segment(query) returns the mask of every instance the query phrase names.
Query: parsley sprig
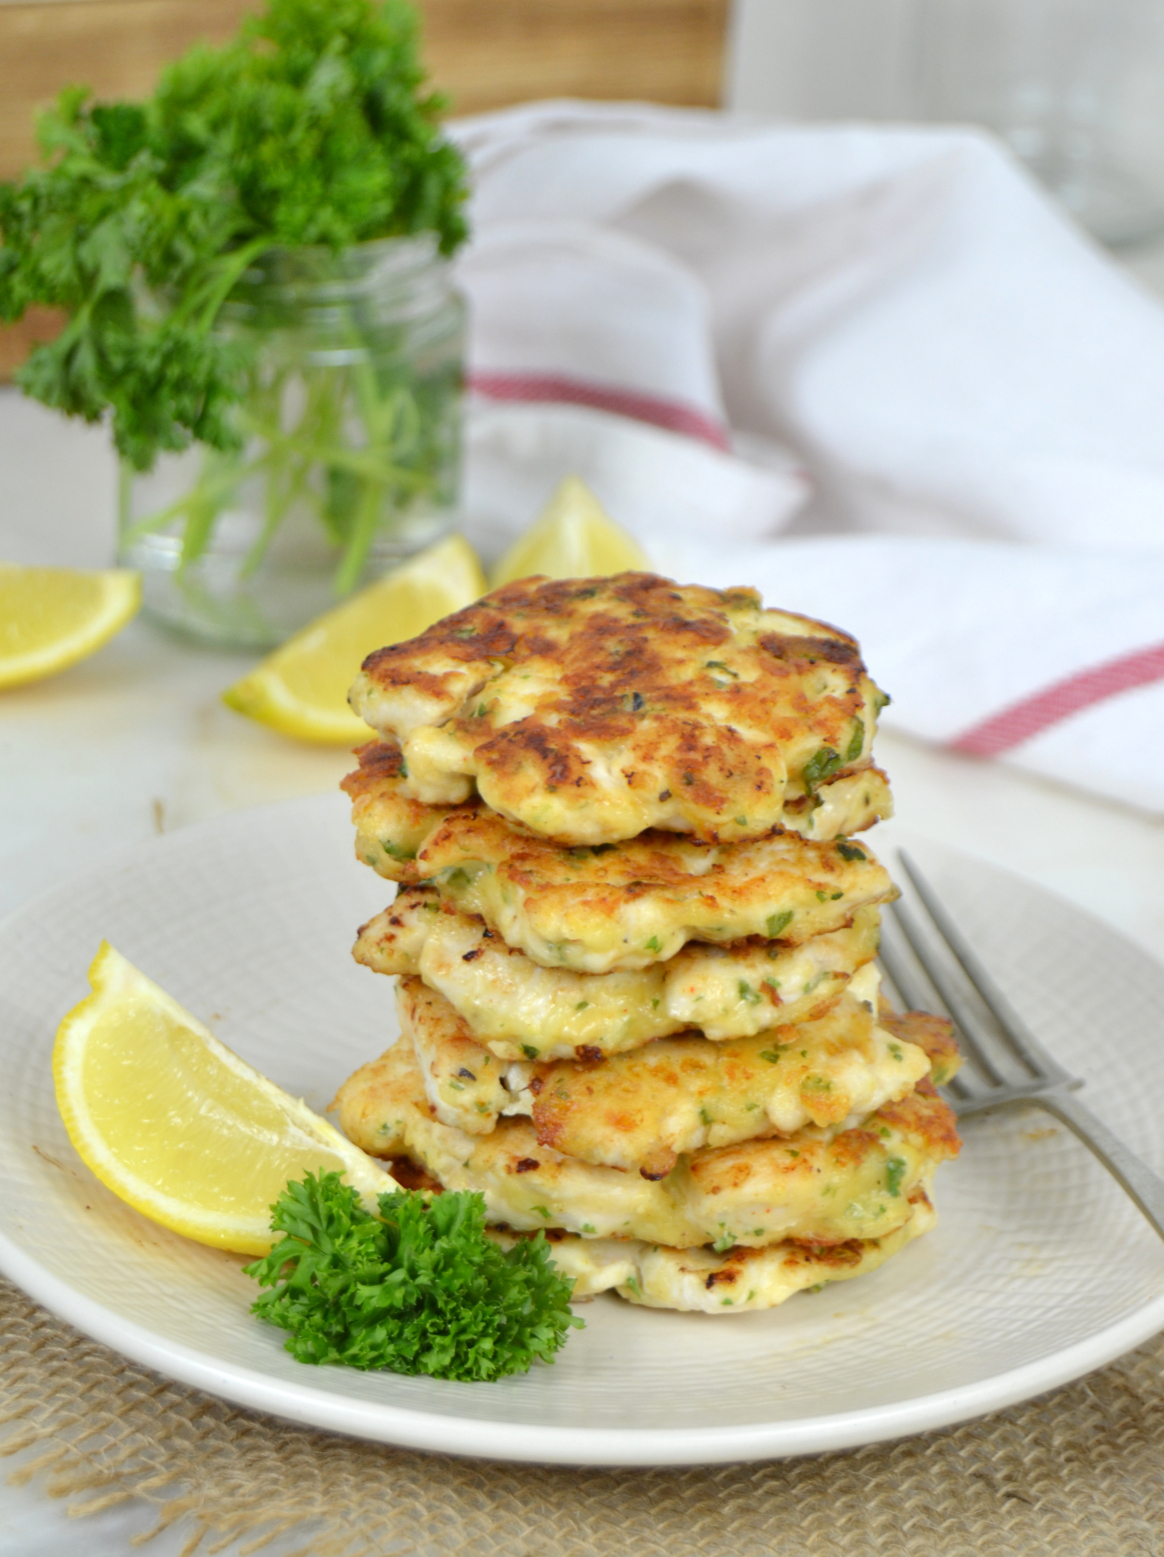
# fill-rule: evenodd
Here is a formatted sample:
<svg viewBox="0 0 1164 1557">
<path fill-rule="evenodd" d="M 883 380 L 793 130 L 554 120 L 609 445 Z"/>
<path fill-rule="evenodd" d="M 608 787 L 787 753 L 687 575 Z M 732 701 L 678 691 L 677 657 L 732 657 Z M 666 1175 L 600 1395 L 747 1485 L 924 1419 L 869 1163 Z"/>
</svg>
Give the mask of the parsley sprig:
<svg viewBox="0 0 1164 1557">
<path fill-rule="evenodd" d="M 331 1363 L 467 1381 L 484 1381 L 527 1370 L 535 1359 L 551 1362 L 571 1328 L 583 1325 L 568 1309 L 572 1283 L 554 1269 L 542 1233 L 504 1250 L 486 1235 L 484 1198 L 472 1193 L 445 1193 L 432 1198 L 406 1190 L 380 1196 L 378 1218 L 364 1209 L 357 1194 L 333 1171 L 290 1183 L 272 1209 L 272 1229 L 284 1235 L 268 1255 L 244 1269 L 266 1289 L 252 1307 L 257 1316 L 289 1332 L 285 1348 L 302 1363 Z"/>
<path fill-rule="evenodd" d="M 194 439 L 222 452 L 238 450 L 242 437 L 229 411 L 247 390 L 246 346 L 213 329 L 232 289 L 258 254 L 277 246 L 323 245 L 335 250 L 372 239 L 434 232 L 445 255 L 464 241 L 465 175 L 460 155 L 438 132 L 441 98 L 423 92 L 414 11 L 404 0 L 272 0 L 264 13 L 244 23 L 237 38 L 218 50 L 199 45 L 165 71 L 153 96 L 144 103 L 91 104 L 85 89 L 67 89 L 38 125 L 44 165 L 0 187 L 0 319 L 15 321 L 33 304 L 61 308 L 69 317 L 63 335 L 36 350 L 16 377 L 26 392 L 58 410 L 93 422 L 109 414 L 117 449 L 135 469 L 149 469 L 159 452 L 184 450 Z"/>
</svg>

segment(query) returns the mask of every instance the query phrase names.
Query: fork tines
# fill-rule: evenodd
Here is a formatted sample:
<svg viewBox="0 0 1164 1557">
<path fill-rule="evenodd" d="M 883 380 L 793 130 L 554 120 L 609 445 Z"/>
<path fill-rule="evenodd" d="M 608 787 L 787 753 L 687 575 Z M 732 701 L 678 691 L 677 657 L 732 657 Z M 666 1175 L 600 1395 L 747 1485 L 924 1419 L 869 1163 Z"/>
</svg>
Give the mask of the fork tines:
<svg viewBox="0 0 1164 1557">
<path fill-rule="evenodd" d="M 989 975 L 910 856 L 901 851 L 901 864 L 914 890 L 914 906 L 900 900 L 886 912 L 881 962 L 900 999 L 913 1010 L 942 1006 L 953 1021 L 968 1065 L 947 1087 L 956 1113 L 963 1114 L 991 1107 L 1016 1098 L 1041 1094 L 1053 1087 L 1075 1087 L 1080 1084 L 1044 1049 Z"/>
</svg>

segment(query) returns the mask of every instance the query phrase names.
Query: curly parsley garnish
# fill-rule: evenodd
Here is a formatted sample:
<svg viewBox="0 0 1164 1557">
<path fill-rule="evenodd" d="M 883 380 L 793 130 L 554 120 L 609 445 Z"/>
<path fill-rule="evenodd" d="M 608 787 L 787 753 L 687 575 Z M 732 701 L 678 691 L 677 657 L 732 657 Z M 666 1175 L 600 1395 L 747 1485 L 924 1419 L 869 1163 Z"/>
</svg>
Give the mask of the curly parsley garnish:
<svg viewBox="0 0 1164 1557">
<path fill-rule="evenodd" d="M 583 1326 L 568 1308 L 573 1284 L 554 1269 L 543 1233 L 505 1250 L 485 1234 L 485 1202 L 478 1193 L 445 1193 L 431 1198 L 407 1189 L 379 1196 L 379 1216 L 369 1213 L 336 1171 L 290 1182 L 272 1209 L 272 1230 L 284 1235 L 268 1255 L 244 1268 L 265 1289 L 251 1311 L 289 1333 L 285 1348 L 301 1363 L 329 1363 L 466 1381 L 488 1381 L 527 1370 L 535 1359 L 551 1362 L 572 1327 Z"/>
</svg>

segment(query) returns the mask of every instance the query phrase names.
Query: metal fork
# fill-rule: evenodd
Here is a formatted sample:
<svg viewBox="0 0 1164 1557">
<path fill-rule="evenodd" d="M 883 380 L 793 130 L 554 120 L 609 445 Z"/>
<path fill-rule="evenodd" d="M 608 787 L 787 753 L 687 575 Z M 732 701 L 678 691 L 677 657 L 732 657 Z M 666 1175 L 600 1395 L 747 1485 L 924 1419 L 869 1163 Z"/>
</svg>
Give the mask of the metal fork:
<svg viewBox="0 0 1164 1557">
<path fill-rule="evenodd" d="M 1055 1116 L 1079 1138 L 1113 1175 L 1160 1235 L 1164 1238 L 1164 1183 L 1071 1093 L 1083 1085 L 1049 1054 L 997 986 L 911 857 L 901 850 L 899 859 L 929 919 L 928 929 L 902 900 L 891 906 L 886 917 L 922 969 L 956 1027 L 964 1055 L 971 1063 L 946 1085 L 947 1098 L 959 1118 L 1014 1104 L 1036 1105 Z M 933 1000 L 893 935 L 882 943 L 880 961 L 902 1000 L 910 1009 L 925 1009 Z"/>
</svg>

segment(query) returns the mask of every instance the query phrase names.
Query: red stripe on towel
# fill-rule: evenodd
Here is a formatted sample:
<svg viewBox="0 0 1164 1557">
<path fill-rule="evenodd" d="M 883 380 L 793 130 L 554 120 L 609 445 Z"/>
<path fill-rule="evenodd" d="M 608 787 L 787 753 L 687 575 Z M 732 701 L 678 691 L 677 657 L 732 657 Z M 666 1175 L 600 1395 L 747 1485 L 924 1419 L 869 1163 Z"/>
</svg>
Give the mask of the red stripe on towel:
<svg viewBox="0 0 1164 1557">
<path fill-rule="evenodd" d="M 983 756 L 993 756 L 1008 751 L 1072 715 L 1121 693 L 1164 679 L 1164 642 L 1153 647 L 1128 654 L 1073 675 L 1013 704 L 968 730 L 948 744 L 956 751 Z"/>
<path fill-rule="evenodd" d="M 644 394 L 617 389 L 562 376 L 525 373 L 476 372 L 469 375 L 469 387 L 478 394 L 493 400 L 536 403 L 563 403 L 587 406 L 621 415 L 704 441 L 723 451 L 731 448 L 727 430 L 722 424 L 694 407 Z"/>
</svg>

